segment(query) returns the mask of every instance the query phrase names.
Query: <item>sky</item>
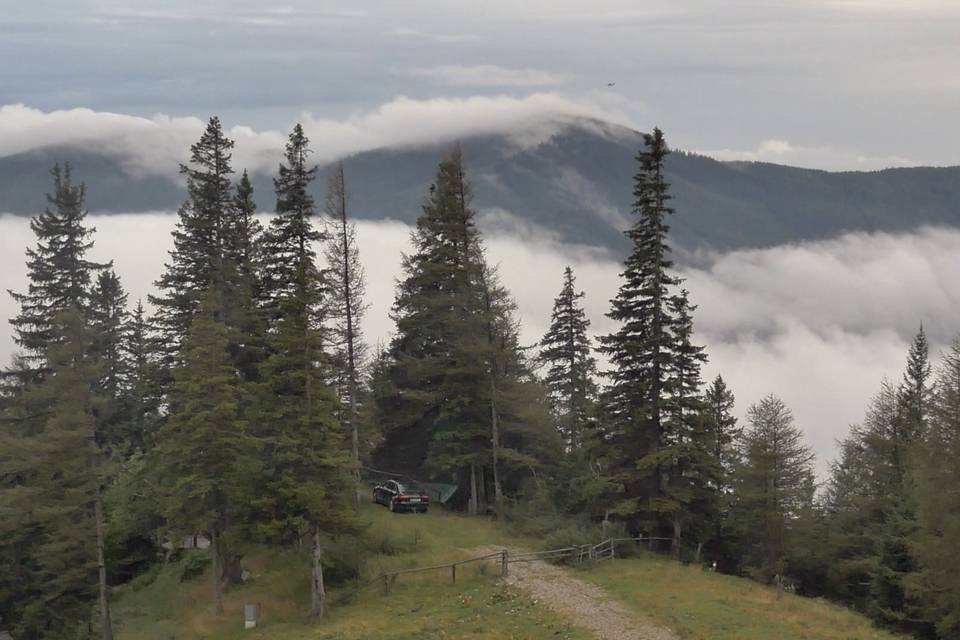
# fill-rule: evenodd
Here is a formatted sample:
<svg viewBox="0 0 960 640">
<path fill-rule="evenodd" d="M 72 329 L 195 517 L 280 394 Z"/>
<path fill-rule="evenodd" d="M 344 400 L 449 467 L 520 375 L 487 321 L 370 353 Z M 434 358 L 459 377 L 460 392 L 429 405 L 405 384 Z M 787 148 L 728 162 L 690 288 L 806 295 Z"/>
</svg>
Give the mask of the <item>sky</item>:
<svg viewBox="0 0 960 640">
<path fill-rule="evenodd" d="M 217 112 L 228 125 L 280 132 L 307 113 L 317 120 L 349 121 L 403 98 L 413 101 L 491 97 L 522 99 L 537 93 L 579 104 L 644 130 L 659 124 L 675 146 L 727 158 L 768 160 L 829 169 L 871 169 L 886 166 L 960 163 L 960 129 L 954 125 L 960 106 L 960 3 L 950 0 L 635 0 L 550 0 L 461 2 L 370 0 L 355 2 L 312 0 L 269 2 L 249 0 L 40 0 L 36 2 L 5 2 L 0 15 L 0 105 L 20 104 L 45 112 L 78 108 L 152 118 L 204 117 Z"/>
</svg>

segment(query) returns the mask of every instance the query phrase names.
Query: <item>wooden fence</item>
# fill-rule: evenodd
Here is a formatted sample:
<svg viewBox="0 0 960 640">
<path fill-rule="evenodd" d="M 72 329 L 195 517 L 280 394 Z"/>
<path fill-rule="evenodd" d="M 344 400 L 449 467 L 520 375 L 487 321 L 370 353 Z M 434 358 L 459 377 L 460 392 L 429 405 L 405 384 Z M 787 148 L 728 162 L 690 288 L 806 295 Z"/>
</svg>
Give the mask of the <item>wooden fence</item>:
<svg viewBox="0 0 960 640">
<path fill-rule="evenodd" d="M 343 596 L 350 597 L 363 590 L 375 585 L 381 585 L 383 594 L 388 595 L 393 585 L 400 576 L 433 571 L 446 571 L 450 573 L 451 583 L 455 585 L 457 577 L 457 568 L 471 563 L 497 560 L 500 577 L 508 577 L 510 563 L 542 561 L 553 562 L 561 562 L 565 561 L 580 564 L 586 562 L 594 562 L 617 558 L 617 544 L 630 542 L 637 546 L 642 546 L 645 542 L 651 548 L 654 541 L 671 541 L 671 538 L 641 537 L 608 538 L 594 545 L 582 545 L 542 551 L 536 551 L 510 554 L 506 549 L 492 553 L 449 563 L 384 572 L 377 577 L 362 584 Z"/>
</svg>

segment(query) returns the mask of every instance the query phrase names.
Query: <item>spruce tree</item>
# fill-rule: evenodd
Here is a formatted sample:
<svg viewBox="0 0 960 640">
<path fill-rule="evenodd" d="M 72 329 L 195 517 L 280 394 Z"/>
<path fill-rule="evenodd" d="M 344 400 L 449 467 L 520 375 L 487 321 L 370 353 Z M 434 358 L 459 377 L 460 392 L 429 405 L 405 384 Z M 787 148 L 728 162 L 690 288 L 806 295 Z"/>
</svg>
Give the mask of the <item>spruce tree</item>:
<svg viewBox="0 0 960 640">
<path fill-rule="evenodd" d="M 130 366 L 124 346 L 128 318 L 127 297 L 119 278 L 111 268 L 100 273 L 92 291 L 90 309 L 88 315 L 92 329 L 95 335 L 94 346 L 100 361 L 101 377 L 99 383 L 99 390 L 105 401 L 99 418 L 105 445 L 127 449 L 130 443 L 125 441 L 130 418 L 127 394 L 129 386 Z"/>
<path fill-rule="evenodd" d="M 698 543 L 697 560 L 703 543 L 713 535 L 713 526 L 717 519 L 717 483 L 721 470 L 712 454 L 713 444 L 701 391 L 702 384 L 700 369 L 706 358 L 703 347 L 693 344 L 693 309 L 685 289 L 669 298 L 668 305 L 672 326 L 670 352 L 673 356 L 666 362 L 664 393 L 665 418 L 663 422 L 663 439 L 658 452 L 640 461 L 638 469 L 658 470 L 663 474 L 664 494 L 655 502 L 655 509 L 669 518 L 672 530 L 672 552 L 678 559 L 683 530 L 689 527 Z"/>
<path fill-rule="evenodd" d="M 360 461 L 359 409 L 360 380 L 367 349 L 363 339 L 360 323 L 368 306 L 365 302 L 365 279 L 360 257 L 355 224 L 349 222 L 347 213 L 348 197 L 342 161 L 337 164 L 329 180 L 325 210 L 333 230 L 325 246 L 325 255 L 328 267 L 328 278 L 330 305 L 327 314 L 331 327 L 331 338 L 338 396 L 343 407 L 340 412 L 341 422 L 349 433 L 355 478 L 359 481 Z"/>
<path fill-rule="evenodd" d="M 57 314 L 48 328 L 51 345 L 44 358 L 50 374 L 25 391 L 13 416 L 21 416 L 16 429 L 5 430 L 0 438 L 0 550 L 0 557 L 13 559 L 13 594 L 0 592 L 0 602 L 10 602 L 14 634 L 24 637 L 62 638 L 75 637 L 78 625 L 89 626 L 92 607 L 100 599 L 100 637 L 106 640 L 112 637 L 103 553 L 104 529 L 101 494 L 105 479 L 105 457 L 100 447 L 97 421 L 101 400 L 96 391 L 101 374 L 94 352 L 94 337 L 77 307 Z"/>
<path fill-rule="evenodd" d="M 704 399 L 713 448 L 713 454 L 717 465 L 721 472 L 717 484 L 718 491 L 722 494 L 728 493 L 730 489 L 730 478 L 739 460 L 738 444 L 743 430 L 734 414 L 735 397 L 719 373 L 706 391 Z"/>
<path fill-rule="evenodd" d="M 667 217 L 674 212 L 669 205 L 671 197 L 664 173 L 664 163 L 669 151 L 661 130 L 655 129 L 653 134 L 644 134 L 645 148 L 638 155 L 639 170 L 634 179 L 634 212 L 638 218 L 627 234 L 634 246 L 621 275 L 623 281 L 607 316 L 620 325 L 614 333 L 601 338 L 601 351 L 610 359 L 609 385 L 604 394 L 605 420 L 605 464 L 609 480 L 623 487 L 622 497 L 614 511 L 636 523 L 656 528 L 664 527 L 665 510 L 673 510 L 672 501 L 664 499 L 664 479 L 668 471 L 662 468 L 664 457 L 660 451 L 666 444 L 665 420 L 668 410 L 666 399 L 673 341 L 670 302 L 671 291 L 680 281 L 670 273 L 672 262 L 669 256 Z"/>
<path fill-rule="evenodd" d="M 922 440 L 916 449 L 917 459 L 913 472 L 915 484 L 916 516 L 916 529 L 910 544 L 920 568 L 910 582 L 926 619 L 934 622 L 939 638 L 960 638 L 960 564 L 954 551 L 954 542 L 960 535 L 960 523 L 956 516 L 960 507 L 956 488 L 960 482 L 960 338 L 955 338 L 949 349 L 944 353 L 936 373 L 925 432 Z"/>
<path fill-rule="evenodd" d="M 573 270 L 568 266 L 564 271 L 562 288 L 554 302 L 550 327 L 540 342 L 540 359 L 546 367 L 544 381 L 550 391 L 551 401 L 557 428 L 570 448 L 576 448 L 583 444 L 593 411 L 592 406 L 595 400 L 596 385 L 593 379 L 596 368 L 587 331 L 590 325 L 580 301 L 586 293 L 576 291 Z"/>
<path fill-rule="evenodd" d="M 276 198 L 275 213 L 264 236 L 264 255 L 270 258 L 263 263 L 262 289 L 271 321 L 277 318 L 281 301 L 286 297 L 299 294 L 297 286 L 313 286 L 308 302 L 313 305 L 310 312 L 319 315 L 323 284 L 316 266 L 316 255 L 313 244 L 323 239 L 323 235 L 315 226 L 313 220 L 316 214 L 315 203 L 309 189 L 317 173 L 317 168 L 309 164 L 310 146 L 302 127 L 298 123 L 289 136 L 285 149 L 284 162 L 280 164 L 274 183 Z"/>
<path fill-rule="evenodd" d="M 126 390 L 125 399 L 128 419 L 124 439 L 128 447 L 128 453 L 145 452 L 155 444 L 156 438 L 155 430 L 159 418 L 162 399 L 160 382 L 161 372 L 156 358 L 160 350 L 156 346 L 156 337 L 148 320 L 142 303 L 139 299 L 137 304 L 127 321 L 124 331 L 122 348 L 127 368 Z"/>
<path fill-rule="evenodd" d="M 191 145 L 190 165 L 181 165 L 180 171 L 186 178 L 188 197 L 178 212 L 179 220 L 173 233 L 174 245 L 163 275 L 154 283 L 161 293 L 148 297 L 156 310 L 153 323 L 160 334 L 164 368 L 170 369 L 178 365 L 180 346 L 187 334 L 205 293 L 211 285 L 223 290 L 226 243 L 231 222 L 235 220 L 231 164 L 233 141 L 226 137 L 218 117 L 212 117 L 198 142 Z"/>
<path fill-rule="evenodd" d="M 450 475 L 467 487 L 468 509 L 473 514 L 479 509 L 480 473 L 491 454 L 487 325 L 485 321 L 479 264 L 476 259 L 479 238 L 461 151 L 458 146 L 439 166 L 438 175 L 411 236 L 415 252 L 404 256 L 403 271 L 392 313 L 397 329 L 390 351 L 393 366 L 390 376 L 397 397 L 389 398 L 379 413 L 385 421 L 384 441 L 379 450 L 379 460 L 391 468 L 417 477 L 432 474 Z"/>
<path fill-rule="evenodd" d="M 53 178 L 53 192 L 47 195 L 48 205 L 44 212 L 31 220 L 31 228 L 37 239 L 36 247 L 26 249 L 29 286 L 25 293 L 8 292 L 20 307 L 18 315 L 10 321 L 14 329 L 14 340 L 23 352 L 20 361 L 24 369 L 19 375 L 29 377 L 43 369 L 45 354 L 53 339 L 52 327 L 55 316 L 74 307 L 84 310 L 88 309 L 91 278 L 98 270 L 108 266 L 90 261 L 86 255 L 93 245 L 91 237 L 95 230 L 85 225 L 86 212 L 84 208 L 85 186 L 73 184 L 70 164 L 65 164 L 62 170 L 58 164 L 51 171 Z"/>
<path fill-rule="evenodd" d="M 222 615 L 222 565 L 232 538 L 235 513 L 252 499 L 250 488 L 257 477 L 257 443 L 249 426 L 239 418 L 239 399 L 235 373 L 229 359 L 227 329 L 222 319 L 222 296 L 211 286 L 192 322 L 182 356 L 183 363 L 174 372 L 174 385 L 171 392 L 176 409 L 162 425 L 150 466 L 163 493 L 162 511 L 174 540 L 200 532 L 209 535 L 212 562 L 211 583 L 211 610 L 214 615 Z"/>
</svg>

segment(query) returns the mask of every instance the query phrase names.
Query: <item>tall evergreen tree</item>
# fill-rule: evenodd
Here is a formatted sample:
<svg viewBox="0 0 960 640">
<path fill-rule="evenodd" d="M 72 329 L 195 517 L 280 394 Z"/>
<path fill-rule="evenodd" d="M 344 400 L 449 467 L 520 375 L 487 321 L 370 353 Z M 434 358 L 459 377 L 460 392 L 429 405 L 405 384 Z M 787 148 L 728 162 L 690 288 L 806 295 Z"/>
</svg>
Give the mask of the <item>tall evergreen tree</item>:
<svg viewBox="0 0 960 640">
<path fill-rule="evenodd" d="M 211 288 L 206 295 L 200 310 L 194 317 L 189 335 L 184 345 L 183 364 L 174 372 L 175 384 L 171 391 L 176 409 L 161 427 L 151 466 L 163 493 L 162 510 L 171 532 L 180 536 L 204 532 L 210 537 L 212 565 L 211 584 L 212 614 L 222 615 L 222 565 L 226 555 L 225 542 L 230 543 L 236 511 L 252 499 L 248 489 L 257 476 L 256 441 L 248 425 L 240 420 L 238 406 L 239 400 L 235 374 L 229 360 L 227 330 L 222 318 L 222 299 L 217 289 Z"/>
<path fill-rule="evenodd" d="M 623 487 L 622 498 L 614 511 L 636 522 L 641 521 L 652 527 L 663 528 L 665 512 L 674 510 L 674 501 L 665 498 L 664 481 L 669 471 L 662 467 L 667 457 L 660 452 L 667 443 L 665 418 L 669 409 L 666 402 L 668 379 L 674 341 L 670 303 L 671 289 L 680 283 L 670 272 L 672 265 L 669 255 L 667 217 L 674 212 L 669 205 L 671 197 L 664 173 L 664 163 L 669 151 L 661 131 L 656 128 L 652 134 L 644 134 L 645 148 L 637 157 L 640 167 L 634 179 L 634 212 L 638 219 L 627 234 L 634 246 L 621 275 L 623 280 L 608 316 L 620 325 L 615 333 L 601 338 L 601 352 L 608 356 L 613 369 L 608 374 L 610 382 L 604 394 L 607 477 Z"/>
<path fill-rule="evenodd" d="M 718 375 L 707 389 L 704 399 L 709 427 L 713 444 L 713 455 L 721 472 L 717 484 L 719 492 L 723 494 L 730 492 L 730 479 L 739 460 L 738 444 L 742 435 L 742 430 L 734 413 L 735 396 L 726 384 L 721 375 Z"/>
<path fill-rule="evenodd" d="M 540 342 L 540 359 L 546 367 L 544 381 L 549 389 L 557 428 L 571 448 L 580 447 L 584 441 L 584 433 L 591 421 L 596 393 L 596 385 L 593 379 L 596 368 L 587 331 L 590 323 L 579 300 L 583 298 L 586 293 L 576 291 L 573 270 L 568 265 L 564 272 L 562 288 L 554 303 L 549 329 Z"/>
<path fill-rule="evenodd" d="M 167 369 L 177 366 L 179 351 L 207 289 L 212 285 L 222 290 L 224 286 L 224 269 L 230 223 L 235 220 L 231 161 L 234 142 L 225 136 L 219 117 L 211 117 L 198 142 L 192 145 L 190 165 L 181 165 L 180 171 L 186 178 L 188 197 L 178 212 L 179 219 L 173 234 L 174 246 L 164 272 L 155 284 L 161 293 L 148 297 L 156 309 L 153 322 L 162 337 L 163 365 Z"/>
<path fill-rule="evenodd" d="M 380 448 L 380 460 L 398 470 L 413 475 L 450 474 L 469 489 L 468 511 L 478 510 L 479 472 L 490 456 L 489 373 L 486 360 L 488 352 L 479 265 L 476 258 L 479 239 L 474 212 L 470 205 L 470 187 L 465 175 L 460 147 L 440 163 L 438 174 L 412 234 L 414 253 L 403 258 L 403 272 L 392 314 L 398 329 L 391 345 L 392 370 L 391 379 L 396 396 L 388 399 L 380 414 L 386 422 L 384 442 Z"/>
<path fill-rule="evenodd" d="M 956 338 L 943 356 L 936 374 L 926 429 L 921 445 L 917 449 L 917 463 L 914 470 L 916 487 L 917 527 L 911 541 L 911 547 L 920 566 L 918 573 L 910 579 L 912 590 L 917 596 L 925 618 L 934 622 L 940 638 L 960 638 L 960 563 L 954 550 L 954 542 L 960 535 L 960 520 L 955 516 L 960 510 L 960 501 L 956 489 L 960 480 L 960 338 Z"/>
<path fill-rule="evenodd" d="M 98 386 L 104 402 L 99 418 L 104 445 L 128 449 L 129 443 L 125 442 L 130 418 L 127 394 L 129 386 L 130 366 L 124 346 L 128 318 L 127 297 L 119 278 L 111 268 L 100 273 L 93 287 L 88 315 L 95 337 L 94 348 L 100 361 L 101 378 Z"/>
<path fill-rule="evenodd" d="M 124 440 L 128 445 L 130 453 L 137 451 L 145 452 L 155 444 L 156 436 L 154 432 L 159 418 L 162 398 L 160 384 L 161 372 L 156 357 L 160 350 L 155 346 L 156 338 L 148 321 L 142 301 L 138 300 L 137 304 L 127 321 L 124 332 L 122 347 L 127 368 L 126 411 L 128 418 Z"/>
<path fill-rule="evenodd" d="M 25 374 L 43 368 L 46 351 L 53 339 L 52 326 L 56 316 L 74 307 L 84 310 L 88 308 L 91 278 L 98 270 L 108 266 L 90 261 L 86 255 L 93 245 L 91 237 L 95 230 L 85 225 L 86 212 L 84 208 L 85 186 L 73 184 L 70 164 L 65 164 L 62 170 L 58 164 L 51 171 L 53 178 L 53 192 L 47 195 L 48 205 L 44 212 L 31 220 L 31 228 L 37 239 L 37 247 L 26 249 L 29 284 L 26 293 L 9 292 L 20 308 L 18 315 L 10 321 L 14 328 L 14 340 L 23 353 L 21 361 L 26 370 Z"/>
<path fill-rule="evenodd" d="M 330 305 L 328 320 L 332 323 L 331 336 L 338 394 L 343 408 L 340 412 L 341 422 L 349 433 L 355 478 L 359 480 L 360 462 L 359 408 L 360 380 L 367 349 L 360 326 L 360 322 L 368 306 L 364 301 L 365 279 L 360 257 L 355 224 L 349 223 L 347 211 L 348 199 L 343 164 L 338 163 L 330 177 L 326 202 L 326 213 L 332 224 L 333 230 L 325 247 L 325 255 L 329 271 Z"/>
<path fill-rule="evenodd" d="M 310 192 L 310 185 L 316 179 L 317 168 L 309 164 L 310 146 L 302 127 L 298 123 L 291 133 L 285 148 L 285 161 L 280 164 L 274 183 L 276 198 L 275 216 L 271 220 L 264 237 L 264 254 L 270 258 L 264 264 L 262 278 L 263 294 L 272 319 L 276 319 L 281 301 L 292 295 L 300 295 L 296 287 L 308 285 L 315 288 L 307 300 L 314 306 L 310 313 L 319 314 L 321 309 L 323 281 L 318 274 L 314 244 L 322 240 L 323 235 L 312 222 L 316 214 L 315 202 Z"/>
<path fill-rule="evenodd" d="M 51 344 L 45 358 L 50 374 L 22 394 L 17 429 L 5 430 L 0 439 L 0 557 L 13 558 L 13 594 L 0 592 L 0 602 L 12 602 L 11 619 L 15 634 L 23 637 L 62 638 L 75 637 L 79 625 L 90 627 L 92 606 L 100 599 L 100 636 L 105 640 L 112 637 L 103 555 L 104 533 L 101 494 L 104 478 L 105 459 L 98 443 L 97 423 L 100 399 L 96 392 L 100 373 L 94 350 L 94 337 L 77 307 L 57 314 L 48 328 Z"/>
</svg>

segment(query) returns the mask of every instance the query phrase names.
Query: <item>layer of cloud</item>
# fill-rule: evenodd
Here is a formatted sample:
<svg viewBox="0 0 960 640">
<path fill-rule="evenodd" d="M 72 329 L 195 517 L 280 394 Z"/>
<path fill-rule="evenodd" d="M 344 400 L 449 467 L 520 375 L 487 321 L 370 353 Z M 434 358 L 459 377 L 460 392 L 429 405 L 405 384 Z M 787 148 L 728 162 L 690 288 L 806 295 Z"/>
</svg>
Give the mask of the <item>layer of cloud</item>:
<svg viewBox="0 0 960 640">
<path fill-rule="evenodd" d="M 530 68 L 507 68 L 497 65 L 484 64 L 480 65 L 440 65 L 429 67 L 419 67 L 402 71 L 402 75 L 429 79 L 450 86 L 473 87 L 531 87 L 560 85 L 568 78 L 563 74 Z"/>
<path fill-rule="evenodd" d="M 698 340 L 706 345 L 710 356 L 705 379 L 721 373 L 737 394 L 738 414 L 768 393 L 777 393 L 788 403 L 818 455 L 821 472 L 834 451 L 834 440 L 845 435 L 849 425 L 860 420 L 867 403 L 883 377 L 900 378 L 908 343 L 922 321 L 937 353 L 960 327 L 954 317 L 960 298 L 960 282 L 949 276 L 960 268 L 960 231 L 925 228 L 913 234 L 851 234 L 831 241 L 701 256 L 697 266 L 683 269 L 695 304 Z M 524 344 L 534 344 L 545 331 L 564 266 L 573 266 L 579 287 L 586 291 L 585 305 L 595 336 L 615 329 L 605 314 L 619 284 L 620 262 L 601 249 L 564 244 L 535 226 L 518 225 L 508 211 L 488 211 L 480 218 L 486 230 L 489 257 L 518 301 Z M 175 216 L 162 213 L 89 217 L 97 229 L 94 259 L 113 259 L 133 300 L 148 294 L 165 261 Z M 392 329 L 388 316 L 403 251 L 408 249 L 410 227 L 397 221 L 361 222 L 359 233 L 371 307 L 363 326 L 371 341 L 387 339 Z M 24 248 L 33 242 L 27 219 L 0 215 L 0 291 L 25 287 Z M 13 349 L 8 330 L 0 331 L 0 361 L 6 362 Z M 6 295 L 0 296 L 0 318 L 10 318 L 17 309 Z"/>
<path fill-rule="evenodd" d="M 625 123 L 629 120 L 618 107 L 621 103 L 611 94 L 601 92 L 583 100 L 555 93 L 535 93 L 523 97 L 497 96 L 417 100 L 402 96 L 371 110 L 359 112 L 344 119 L 328 119 L 304 111 L 299 118 L 316 150 L 315 160 L 322 163 L 374 148 L 428 145 L 480 134 L 515 133 L 518 143 L 534 143 L 548 137 L 573 118 L 594 117 Z M 162 114 L 147 118 L 80 108 L 47 112 L 21 104 L 0 106 L 0 157 L 51 146 L 68 146 L 101 151 L 122 157 L 132 170 L 174 175 L 179 163 L 186 161 L 189 148 L 201 133 L 206 122 L 196 117 L 170 117 Z M 274 170 L 285 140 L 285 132 L 272 130 L 257 131 L 247 126 L 224 123 L 227 135 L 235 140 L 234 165 L 254 171 Z"/>
<path fill-rule="evenodd" d="M 763 141 L 753 149 L 745 150 L 724 149 L 704 150 L 699 153 L 721 160 L 756 162 L 766 162 L 806 168 L 841 171 L 846 170 L 870 171 L 896 167 L 919 166 L 920 162 L 896 155 L 880 156 L 861 153 L 855 151 L 830 147 L 814 147 L 798 146 L 781 139 L 768 139 Z"/>
</svg>

